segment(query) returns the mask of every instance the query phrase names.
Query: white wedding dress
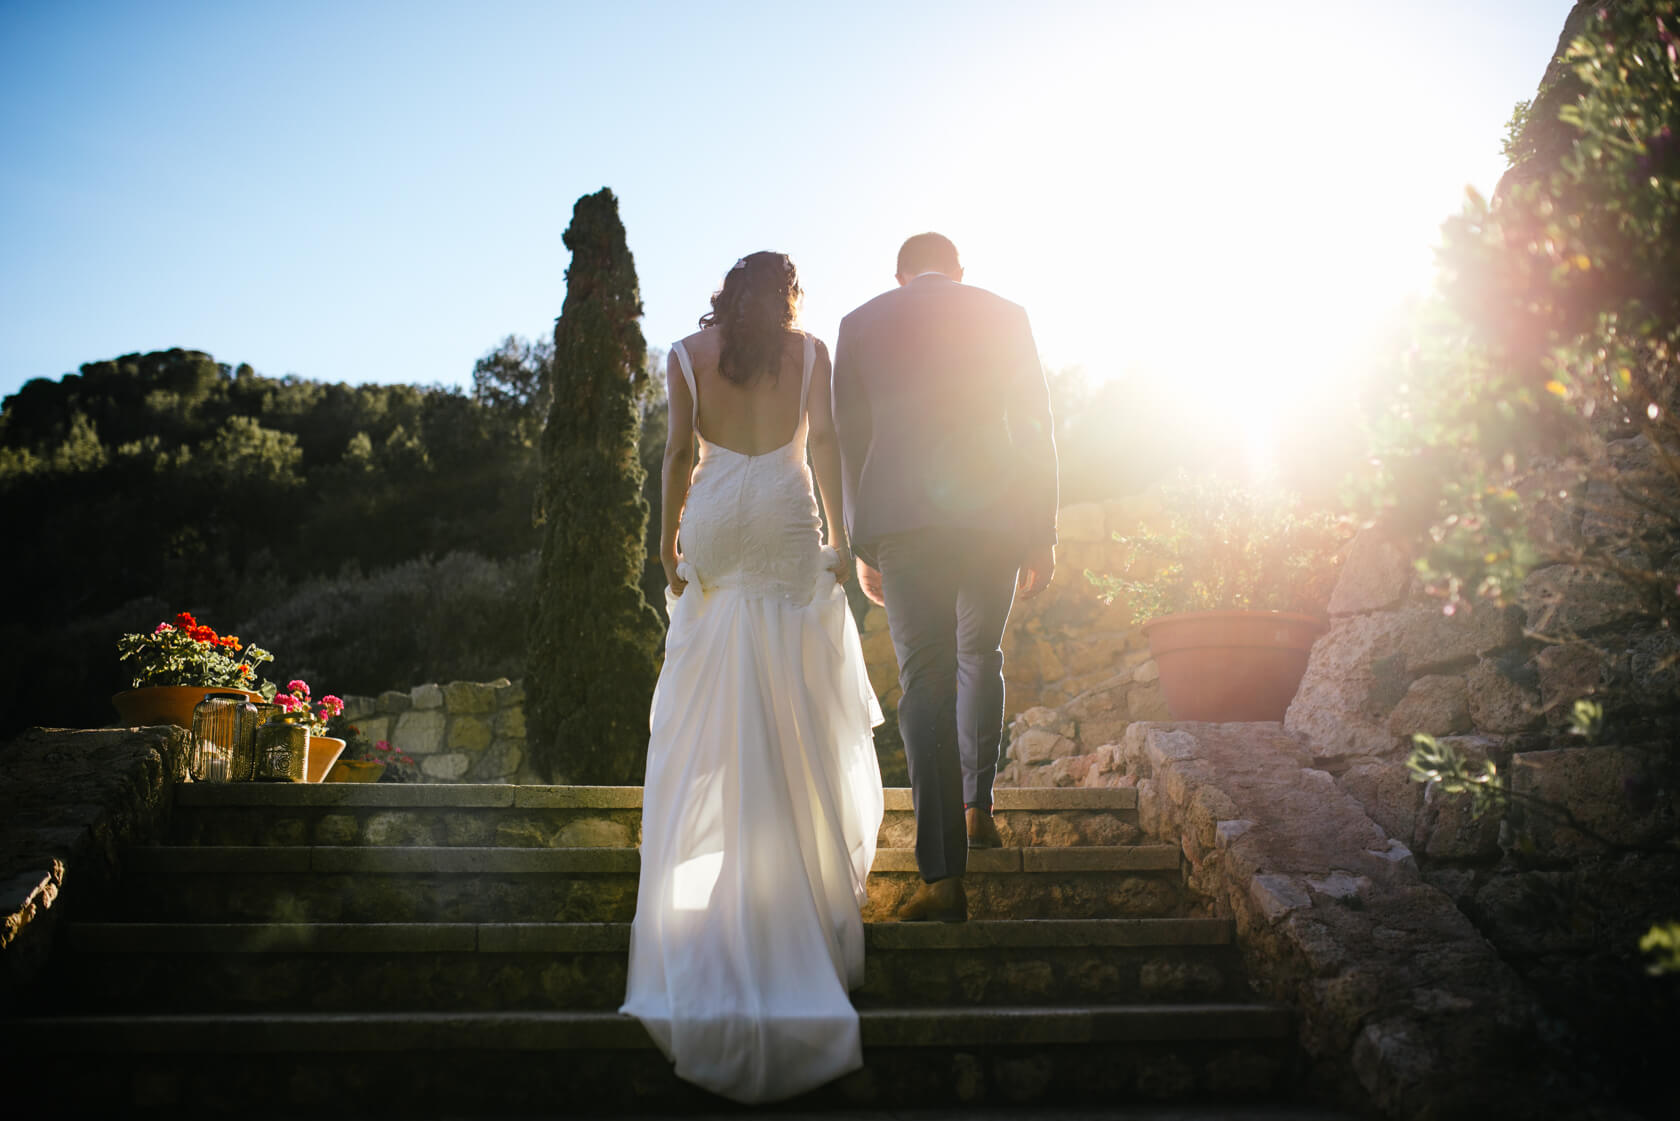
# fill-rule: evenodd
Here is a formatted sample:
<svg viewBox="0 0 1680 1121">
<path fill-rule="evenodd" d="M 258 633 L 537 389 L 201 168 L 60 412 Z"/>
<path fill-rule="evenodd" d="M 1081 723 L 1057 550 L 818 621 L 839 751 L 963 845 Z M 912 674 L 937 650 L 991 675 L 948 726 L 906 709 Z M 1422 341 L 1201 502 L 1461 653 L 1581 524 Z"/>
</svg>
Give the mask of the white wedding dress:
<svg viewBox="0 0 1680 1121">
<path fill-rule="evenodd" d="M 666 597 L 670 620 L 665 659 L 654 696 L 644 797 L 640 876 L 624 1012 L 639 1019 L 681 1077 L 738 1102 L 766 1102 L 793 1096 L 862 1066 L 858 1018 L 847 993 L 863 979 L 862 903 L 884 807 L 871 729 L 882 720 L 844 591 L 826 568 L 835 555 L 820 544 L 818 515 L 805 453 L 814 340 L 806 336 L 799 422 L 787 445 L 753 457 L 710 443 L 703 436 L 679 532 L 685 594 Z M 698 395 L 689 355 L 680 342 L 672 345 L 698 410 Z"/>
</svg>

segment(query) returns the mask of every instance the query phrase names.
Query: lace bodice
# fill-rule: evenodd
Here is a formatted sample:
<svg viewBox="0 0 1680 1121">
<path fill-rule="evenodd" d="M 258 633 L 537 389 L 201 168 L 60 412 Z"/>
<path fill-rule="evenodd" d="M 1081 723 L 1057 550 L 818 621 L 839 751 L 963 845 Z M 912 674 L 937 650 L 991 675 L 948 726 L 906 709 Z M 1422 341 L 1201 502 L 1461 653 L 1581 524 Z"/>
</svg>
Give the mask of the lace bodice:
<svg viewBox="0 0 1680 1121">
<path fill-rule="evenodd" d="M 698 389 L 690 357 L 680 340 L 672 345 L 693 400 L 700 451 L 679 527 L 679 550 L 686 577 L 704 589 L 737 588 L 754 597 L 779 598 L 799 605 L 810 601 L 823 560 L 818 511 L 806 454 L 809 385 L 815 357 L 815 339 L 806 333 L 798 420 L 791 438 L 778 449 L 759 455 L 745 455 L 709 441 L 698 429 Z"/>
</svg>

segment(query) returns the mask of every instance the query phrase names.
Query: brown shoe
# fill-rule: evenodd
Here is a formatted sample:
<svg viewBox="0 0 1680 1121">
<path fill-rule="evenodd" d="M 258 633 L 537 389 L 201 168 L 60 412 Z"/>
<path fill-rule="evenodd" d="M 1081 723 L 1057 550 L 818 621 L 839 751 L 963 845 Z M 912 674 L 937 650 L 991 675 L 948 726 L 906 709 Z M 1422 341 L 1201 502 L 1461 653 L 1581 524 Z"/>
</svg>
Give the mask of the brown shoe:
<svg viewBox="0 0 1680 1121">
<path fill-rule="evenodd" d="M 970 849 L 998 848 L 1002 846 L 1002 841 L 991 813 L 978 807 L 972 807 L 966 810 L 967 844 Z"/>
<path fill-rule="evenodd" d="M 961 876 L 953 876 L 929 883 L 922 884 L 911 898 L 897 909 L 896 920 L 904 922 L 933 921 L 951 923 L 965 922 L 967 918 L 966 896 Z"/>
</svg>

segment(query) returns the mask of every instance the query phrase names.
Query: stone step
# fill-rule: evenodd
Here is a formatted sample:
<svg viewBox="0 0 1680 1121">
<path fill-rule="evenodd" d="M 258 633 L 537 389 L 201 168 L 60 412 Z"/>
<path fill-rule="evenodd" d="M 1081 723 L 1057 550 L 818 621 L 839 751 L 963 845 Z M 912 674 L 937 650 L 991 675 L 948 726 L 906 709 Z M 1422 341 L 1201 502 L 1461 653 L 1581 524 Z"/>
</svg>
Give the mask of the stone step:
<svg viewBox="0 0 1680 1121">
<path fill-rule="evenodd" d="M 61 1114 L 86 1106 L 121 1115 L 201 1113 L 297 1116 L 461 1116 L 643 1114 L 652 1110 L 718 1110 L 727 1104 L 675 1078 L 636 1021 L 608 1012 L 521 1011 L 472 1013 L 193 1015 L 115 1015 L 20 1019 L 0 1024 L 31 1077 L 13 1082 L 11 1103 Z M 1286 1008 L 1256 1004 L 1161 1004 L 1002 1008 L 962 1006 L 919 1009 L 871 1009 L 861 1013 L 866 1067 L 783 1108 L 929 1107 L 1206 1100 L 1256 1102 L 1287 1089 L 1295 1075 L 1291 1014 Z"/>
<path fill-rule="evenodd" d="M 629 920 L 634 914 L 639 854 L 625 848 L 389 847 L 343 846 L 160 846 L 134 850 L 124 877 L 122 917 L 135 920 L 211 922 L 605 922 Z M 1054 848 L 1004 848 L 971 852 L 966 880 L 971 918 L 1090 918 L 1176 914 L 1183 901 L 1179 850 L 1170 844 Z M 888 918 L 920 882 L 912 849 L 880 849 L 869 881 L 865 920 Z"/>
<path fill-rule="evenodd" d="M 69 928 L 70 957 L 52 991 L 63 1007 L 112 1011 L 135 1008 L 166 1012 L 412 1010 L 615 1010 L 624 995 L 630 924 L 269 924 L 81 923 Z M 866 982 L 853 996 L 860 1008 L 942 1004 L 1020 1004 L 1237 1000 L 1247 996 L 1227 919 L 1151 919 L 976 921 L 964 924 L 867 924 Z"/>
<path fill-rule="evenodd" d="M 641 787 L 388 784 L 197 783 L 179 787 L 171 839 L 177 844 L 228 845 L 378 845 L 572 847 L 634 847 L 640 840 Z M 995 817 L 1006 845 L 1037 846 L 1130 844 L 1140 838 L 1134 789 L 997 789 Z M 914 845 L 914 817 L 908 788 L 887 788 L 879 842 L 884 848 Z"/>
</svg>

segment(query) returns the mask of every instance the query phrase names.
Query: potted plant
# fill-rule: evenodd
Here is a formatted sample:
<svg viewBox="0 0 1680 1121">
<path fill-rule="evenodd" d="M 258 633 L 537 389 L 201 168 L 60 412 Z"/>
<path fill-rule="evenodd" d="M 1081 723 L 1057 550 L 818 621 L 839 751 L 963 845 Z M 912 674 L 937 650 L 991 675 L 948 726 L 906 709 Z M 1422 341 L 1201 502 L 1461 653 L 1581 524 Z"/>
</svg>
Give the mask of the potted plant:
<svg viewBox="0 0 1680 1121">
<path fill-rule="evenodd" d="M 1161 525 L 1114 537 L 1124 548 L 1119 571 L 1102 575 L 1087 574 L 1109 602 L 1123 596 L 1147 636 L 1169 710 L 1175 719 L 1203 721 L 1281 721 L 1299 685 L 1313 641 L 1326 629 L 1325 612 L 1345 546 L 1354 529 L 1346 519 L 1308 509 L 1297 495 L 1246 489 L 1213 477 L 1181 476 L 1163 489 Z"/>
<path fill-rule="evenodd" d="M 286 691 L 274 693 L 274 702 L 279 705 L 287 719 L 305 726 L 309 733 L 304 782 L 322 782 L 346 746 L 346 740 L 329 734 L 329 722 L 342 715 L 344 704 L 338 696 L 328 695 L 317 701 L 312 701 L 308 684 L 299 678 L 289 683 Z"/>
<path fill-rule="evenodd" d="M 343 782 L 412 781 L 418 774 L 416 763 L 408 754 L 394 748 L 385 740 L 371 741 L 353 724 L 340 717 L 335 721 L 333 730 L 343 732 L 347 745 L 345 751 L 327 774 L 325 782 Z"/>
<path fill-rule="evenodd" d="M 161 622 L 150 632 L 124 634 L 118 638 L 119 661 L 133 662 L 132 688 L 111 697 L 120 719 L 127 725 L 173 724 L 190 729 L 193 709 L 208 690 L 240 691 L 256 702 L 272 696 L 276 686 L 261 679 L 256 667 L 273 659 L 271 654 L 254 645 L 242 645 L 237 635 L 218 635 L 211 627 L 198 623 L 191 613 L 181 612 L 173 623 Z"/>
</svg>

